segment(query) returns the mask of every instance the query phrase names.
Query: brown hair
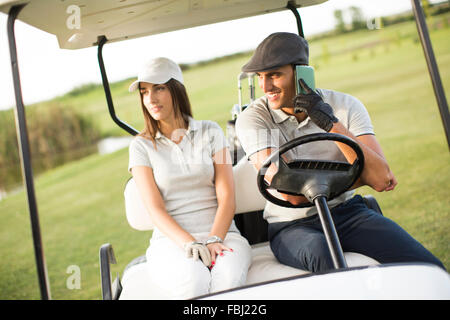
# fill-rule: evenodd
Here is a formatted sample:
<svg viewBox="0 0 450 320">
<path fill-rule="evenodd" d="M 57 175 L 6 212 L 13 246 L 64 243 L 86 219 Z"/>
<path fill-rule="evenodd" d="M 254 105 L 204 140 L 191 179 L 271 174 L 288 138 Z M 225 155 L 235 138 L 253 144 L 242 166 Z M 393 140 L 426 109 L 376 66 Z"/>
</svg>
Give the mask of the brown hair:
<svg viewBox="0 0 450 320">
<path fill-rule="evenodd" d="M 170 79 L 169 81 L 165 83 L 169 90 L 171 95 L 174 110 L 175 120 L 178 128 L 187 128 L 189 121 L 189 116 L 192 117 L 192 113 L 191 106 L 186 90 L 185 86 L 180 82 L 174 79 Z M 153 119 L 144 104 L 142 95 L 140 92 L 140 98 L 142 110 L 143 111 L 145 128 L 138 134 L 143 137 L 151 140 L 156 149 L 156 143 L 155 139 L 157 131 L 160 129 L 160 125 L 157 120 Z"/>
</svg>

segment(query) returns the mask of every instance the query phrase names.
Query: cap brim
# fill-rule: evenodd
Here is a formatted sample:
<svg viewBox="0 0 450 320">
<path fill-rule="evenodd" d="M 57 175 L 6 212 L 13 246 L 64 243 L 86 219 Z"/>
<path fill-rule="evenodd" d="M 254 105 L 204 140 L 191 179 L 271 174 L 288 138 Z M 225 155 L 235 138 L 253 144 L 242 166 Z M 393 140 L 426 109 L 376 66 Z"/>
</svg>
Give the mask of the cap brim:
<svg viewBox="0 0 450 320">
<path fill-rule="evenodd" d="M 132 92 L 138 89 L 139 85 L 139 82 L 141 81 L 137 80 L 133 82 L 129 87 L 129 92 Z"/>
<path fill-rule="evenodd" d="M 258 58 L 253 55 L 249 61 L 241 68 L 241 71 L 249 73 L 252 72 L 262 72 L 275 69 L 283 66 L 287 64 L 278 57 L 271 59 L 270 63 L 265 63 L 267 64 L 262 63 L 262 61 L 258 61 Z"/>
</svg>

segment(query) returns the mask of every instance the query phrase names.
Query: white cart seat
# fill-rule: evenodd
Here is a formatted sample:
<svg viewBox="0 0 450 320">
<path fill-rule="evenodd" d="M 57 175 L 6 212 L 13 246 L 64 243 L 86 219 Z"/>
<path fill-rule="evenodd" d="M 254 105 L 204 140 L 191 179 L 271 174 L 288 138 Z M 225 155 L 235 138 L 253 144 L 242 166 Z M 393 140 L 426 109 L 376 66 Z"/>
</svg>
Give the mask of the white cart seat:
<svg viewBox="0 0 450 320">
<path fill-rule="evenodd" d="M 310 273 L 303 270 L 290 267 L 279 263 L 274 256 L 267 242 L 252 246 L 252 263 L 248 272 L 246 285 L 248 285 L 278 279 Z M 158 300 L 171 299 L 170 293 L 153 283 L 147 270 L 147 262 L 132 266 L 128 269 L 123 276 L 121 283 L 123 288 L 119 299 L 124 300 Z M 345 252 L 345 257 L 349 267 L 372 265 L 379 264 L 375 260 L 357 253 Z"/>
<path fill-rule="evenodd" d="M 305 274 L 309 272 L 280 264 L 274 256 L 267 242 L 257 244 L 252 246 L 252 261 L 247 278 L 247 285 L 276 279 Z M 233 168 L 235 183 L 236 207 L 236 214 L 258 211 L 264 208 L 266 201 L 259 192 L 256 183 L 256 169 L 243 157 Z M 147 271 L 147 264 L 152 262 L 145 262 L 133 266 L 126 270 L 122 278 L 121 282 L 123 289 L 119 299 L 131 299 L 135 300 L 146 299 L 170 299 L 170 294 L 152 282 Z M 149 215 L 146 210 L 139 195 L 134 179 L 130 179 L 127 183 L 124 194 L 127 220 L 132 228 L 139 230 L 150 230 L 154 227 Z M 372 265 L 379 264 L 375 260 L 357 253 L 348 252 L 344 253 L 349 267 Z"/>
</svg>

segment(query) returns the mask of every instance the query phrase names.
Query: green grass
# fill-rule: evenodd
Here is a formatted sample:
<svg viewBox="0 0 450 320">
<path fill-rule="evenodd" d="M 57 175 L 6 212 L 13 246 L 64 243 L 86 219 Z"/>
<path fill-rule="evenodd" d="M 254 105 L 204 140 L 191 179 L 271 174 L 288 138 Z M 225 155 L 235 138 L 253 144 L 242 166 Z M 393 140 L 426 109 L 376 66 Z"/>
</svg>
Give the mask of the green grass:
<svg viewBox="0 0 450 320">
<path fill-rule="evenodd" d="M 408 22 L 376 31 L 363 31 L 311 42 L 311 64 L 316 67 L 317 86 L 342 91 L 358 97 L 367 107 L 374 123 L 377 137 L 399 182 L 394 192 L 376 194 L 384 213 L 398 223 L 442 260 L 446 267 L 450 269 L 450 209 L 450 155 L 420 44 L 415 39 L 415 24 Z M 101 299 L 98 251 L 101 244 L 108 242 L 113 245 L 118 263 L 112 271 L 121 273 L 126 265 L 134 258 L 145 253 L 151 233 L 134 231 L 126 222 L 123 199 L 123 188 L 127 178 L 128 151 L 124 149 L 109 155 L 94 155 L 49 171 L 36 178 L 35 183 L 43 241 L 53 299 Z M 39 293 L 26 198 L 23 191 L 0 201 L 1 224 L 0 229 L 0 299 L 39 299 Z M 187 70 L 184 75 L 196 118 L 216 120 L 224 129 L 230 115 L 230 109 L 237 101 L 237 76 L 242 65 L 248 60 L 248 56 L 238 56 L 223 61 Z M 125 134 L 109 118 L 102 88 L 97 88 L 75 97 L 63 96 L 54 100 L 96 117 L 104 136 Z M 129 79 L 111 85 L 118 116 L 140 130 L 143 124 L 137 96 L 127 92 Z M 450 28 L 431 31 L 431 35 L 445 90 L 450 92 Z M 81 289 L 69 290 L 65 284 L 70 275 L 65 272 L 70 265 L 79 265 L 81 272 Z M 325 46 L 330 53 L 326 60 L 322 55 Z M 366 187 L 359 189 L 361 193 L 374 193 Z"/>
</svg>

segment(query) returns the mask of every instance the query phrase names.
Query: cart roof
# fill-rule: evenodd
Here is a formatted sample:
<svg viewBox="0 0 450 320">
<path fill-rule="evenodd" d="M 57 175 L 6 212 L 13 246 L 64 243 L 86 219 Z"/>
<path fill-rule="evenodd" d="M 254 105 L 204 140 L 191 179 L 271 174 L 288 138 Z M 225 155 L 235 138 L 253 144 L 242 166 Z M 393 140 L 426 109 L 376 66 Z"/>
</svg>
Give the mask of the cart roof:
<svg viewBox="0 0 450 320">
<path fill-rule="evenodd" d="M 98 37 L 105 35 L 109 42 L 118 41 L 214 23 L 284 10 L 285 10 L 289 0 L 72 0 L 0 0 L 0 11 L 7 14 L 13 5 L 29 3 L 19 14 L 18 19 L 34 27 L 55 35 L 58 40 L 60 48 L 67 49 L 77 49 L 97 45 Z M 327 0 L 295 0 L 290 3 L 296 7 L 304 7 L 324 2 Z"/>
</svg>

